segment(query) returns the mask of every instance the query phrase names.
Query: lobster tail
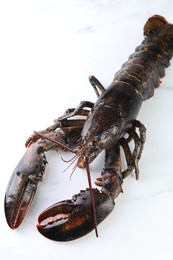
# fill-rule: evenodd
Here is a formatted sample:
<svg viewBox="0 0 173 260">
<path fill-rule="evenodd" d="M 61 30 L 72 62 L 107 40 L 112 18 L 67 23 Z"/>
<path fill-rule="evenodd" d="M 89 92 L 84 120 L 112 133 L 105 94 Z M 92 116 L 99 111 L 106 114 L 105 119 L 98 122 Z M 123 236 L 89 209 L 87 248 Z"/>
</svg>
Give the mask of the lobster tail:
<svg viewBox="0 0 173 260">
<path fill-rule="evenodd" d="M 162 16 L 158 15 L 152 15 L 154 16 L 150 17 L 144 26 L 144 36 L 147 36 L 154 35 L 158 34 L 161 29 L 162 29 L 165 24 L 168 24 L 167 20 Z"/>
<path fill-rule="evenodd" d="M 123 64 L 122 68 L 116 73 L 113 80 L 114 82 L 121 81 L 125 82 L 126 84 L 135 89 L 135 90 L 141 97 L 143 101 L 148 99 L 154 95 L 154 89 L 160 86 L 160 78 L 165 77 L 165 70 L 170 64 L 170 60 L 172 57 L 173 48 L 171 35 L 173 35 L 173 25 L 168 23 L 163 16 L 155 15 L 149 18 L 144 27 L 144 34 L 145 38 L 143 42 L 136 48 L 134 53 L 129 56 L 129 60 Z"/>
</svg>

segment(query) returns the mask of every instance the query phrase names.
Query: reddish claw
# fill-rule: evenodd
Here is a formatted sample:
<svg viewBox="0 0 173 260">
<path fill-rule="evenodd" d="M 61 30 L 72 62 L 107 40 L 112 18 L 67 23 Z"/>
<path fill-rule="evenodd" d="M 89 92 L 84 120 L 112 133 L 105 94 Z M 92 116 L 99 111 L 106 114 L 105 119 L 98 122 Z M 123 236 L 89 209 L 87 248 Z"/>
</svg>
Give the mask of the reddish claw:
<svg viewBox="0 0 173 260">
<path fill-rule="evenodd" d="M 81 237 L 92 231 L 95 227 L 93 216 L 91 199 L 90 198 L 90 190 L 86 189 L 85 191 L 82 191 L 78 194 L 73 196 L 71 200 L 65 200 L 57 203 L 51 206 L 41 213 L 38 219 L 37 230 L 38 228 L 39 232 L 47 238 L 57 241 L 68 241 L 76 239 Z M 105 195 L 97 189 L 92 189 L 94 199 L 95 203 L 96 215 L 97 225 L 100 223 L 110 214 L 114 207 L 114 202 L 113 198 Z"/>
<path fill-rule="evenodd" d="M 36 192 L 38 183 L 42 180 L 43 173 L 44 173 L 45 166 L 47 162 L 45 156 L 43 152 L 40 147 L 37 143 L 30 146 L 24 155 L 15 169 L 12 175 L 7 188 L 5 196 L 5 213 L 7 222 L 10 228 L 15 229 L 21 224 L 32 202 Z"/>
</svg>

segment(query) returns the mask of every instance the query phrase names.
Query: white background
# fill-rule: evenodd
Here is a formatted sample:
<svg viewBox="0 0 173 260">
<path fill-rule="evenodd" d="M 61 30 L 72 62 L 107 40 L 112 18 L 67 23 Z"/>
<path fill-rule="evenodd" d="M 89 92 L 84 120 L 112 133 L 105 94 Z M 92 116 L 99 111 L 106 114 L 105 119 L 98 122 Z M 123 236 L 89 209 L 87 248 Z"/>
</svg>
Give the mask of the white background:
<svg viewBox="0 0 173 260">
<path fill-rule="evenodd" d="M 0 184 L 0 255 L 1 259 L 52 259 L 70 259 L 81 260 L 88 259 L 149 260 L 173 259 L 173 161 L 172 157 L 173 153 L 173 66 L 168 68 L 160 88 L 155 91 L 155 96 L 143 105 L 138 118 L 147 128 L 147 140 L 140 164 L 140 180 L 136 182 L 134 176 L 130 176 L 123 185 L 124 193 L 120 195 L 116 202 L 115 210 L 98 228 L 100 238 L 96 238 L 94 232 L 78 240 L 65 243 L 54 242 L 44 238 L 36 230 L 37 217 L 42 210 L 56 201 L 68 198 L 88 186 L 85 170 L 76 170 L 70 182 L 69 178 L 71 172 L 62 173 L 67 166 L 59 157 L 71 158 L 71 155 L 50 152 L 47 156 L 49 162 L 43 182 L 39 186 L 37 195 L 25 220 L 17 231 L 13 231 L 7 226 L 4 214 L 4 196 L 7 184 L 13 170 L 25 151 L 24 143 L 34 130 L 44 129 L 48 126 L 69 107 L 75 107 L 82 100 L 96 101 L 96 96 L 88 81 L 88 76 L 93 74 L 107 87 L 110 83 L 114 74 L 126 60 L 143 38 L 143 26 L 150 15 L 158 13 L 166 17 L 169 21 L 173 23 L 173 2 L 169 0 L 147 1 L 131 0 L 127 1 L 119 0 L 75 1 L 66 0 L 60 1 L 50 0 L 10 1 L 0 0 L 0 84 L 1 88 L 0 101 L 1 120 L 0 137 L 1 141 L 0 158 L 1 165 Z M 93 180 L 100 175 L 103 157 L 99 157 L 91 166 Z"/>
</svg>

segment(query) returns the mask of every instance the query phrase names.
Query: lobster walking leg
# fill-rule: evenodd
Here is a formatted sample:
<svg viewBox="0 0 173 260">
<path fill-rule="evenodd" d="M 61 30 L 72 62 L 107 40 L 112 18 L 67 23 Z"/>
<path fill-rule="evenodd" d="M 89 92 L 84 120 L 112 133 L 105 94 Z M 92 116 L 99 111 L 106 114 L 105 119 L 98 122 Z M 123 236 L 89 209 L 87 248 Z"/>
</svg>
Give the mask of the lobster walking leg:
<svg viewBox="0 0 173 260">
<path fill-rule="evenodd" d="M 105 160 L 105 164 L 101 174 L 101 178 L 97 178 L 95 184 L 102 187 L 101 190 L 106 196 L 111 196 L 115 199 L 119 194 L 122 190 L 123 176 L 122 178 L 121 166 L 120 149 L 119 145 L 116 145 L 116 146 L 106 150 Z"/>
<path fill-rule="evenodd" d="M 137 179 L 139 178 L 139 174 L 138 163 L 140 159 L 143 149 L 146 138 L 146 129 L 144 125 L 140 122 L 137 120 L 135 120 L 131 128 L 127 130 L 127 132 L 129 135 L 129 136 L 126 140 L 123 136 L 120 140 L 120 143 L 124 151 L 126 159 L 127 165 L 128 166 L 127 169 L 122 172 L 123 178 L 125 178 L 135 169 L 136 180 Z M 129 145 L 128 143 L 133 139 L 135 144 L 133 152 L 131 152 Z M 139 136 L 137 133 L 134 128 L 138 128 L 139 130 Z"/>
<path fill-rule="evenodd" d="M 83 109 L 84 107 L 93 108 L 94 105 L 95 104 L 89 101 L 81 101 L 79 105 L 74 109 L 75 108 L 69 109 L 67 109 L 64 114 L 64 115 L 58 118 L 58 121 L 61 121 L 69 118 L 70 117 L 81 115 L 85 115 L 84 116 L 88 115 L 88 112 L 90 111 Z"/>
<path fill-rule="evenodd" d="M 92 109 L 94 107 L 94 103 L 93 103 L 89 101 L 81 101 L 79 105 L 75 108 L 67 109 L 62 117 L 59 117 L 57 121 L 65 120 L 66 119 L 70 117 L 76 116 L 77 115 L 88 116 L 89 112 L 88 114 L 89 111 L 84 109 L 84 107 L 86 107 Z M 94 90 L 98 98 L 100 95 L 98 90 L 100 90 L 101 93 L 105 92 L 106 89 L 103 86 L 99 81 L 99 80 L 92 75 L 92 76 L 89 77 L 89 80 L 94 89 Z"/>
<path fill-rule="evenodd" d="M 101 96 L 100 95 L 98 89 L 99 89 L 101 93 L 104 93 L 106 90 L 97 78 L 96 79 L 93 75 L 89 77 L 89 81 L 90 83 L 93 87 L 97 97 Z"/>
</svg>

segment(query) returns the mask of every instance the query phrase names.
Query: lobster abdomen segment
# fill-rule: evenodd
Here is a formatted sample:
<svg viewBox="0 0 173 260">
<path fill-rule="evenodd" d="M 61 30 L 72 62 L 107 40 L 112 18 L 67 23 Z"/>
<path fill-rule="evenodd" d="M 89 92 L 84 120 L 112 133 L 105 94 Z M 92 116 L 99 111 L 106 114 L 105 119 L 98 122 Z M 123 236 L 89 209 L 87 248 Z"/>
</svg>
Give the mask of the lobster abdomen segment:
<svg viewBox="0 0 173 260">
<path fill-rule="evenodd" d="M 146 37 L 142 43 L 136 48 L 134 53 L 129 56 L 129 60 L 123 64 L 121 68 L 114 76 L 113 82 L 122 81 L 134 88 L 137 93 L 141 96 L 143 101 L 148 99 L 153 96 L 155 87 L 156 89 L 160 84 L 160 78 L 165 77 L 165 70 L 170 64 L 170 59 L 172 58 L 173 50 L 172 40 L 173 38 L 173 25 L 168 23 L 163 17 L 157 15 L 153 15 L 147 22 L 144 27 L 144 36 Z"/>
</svg>

